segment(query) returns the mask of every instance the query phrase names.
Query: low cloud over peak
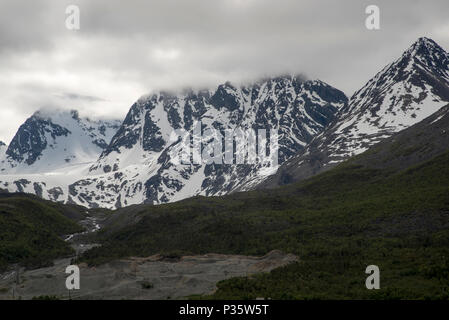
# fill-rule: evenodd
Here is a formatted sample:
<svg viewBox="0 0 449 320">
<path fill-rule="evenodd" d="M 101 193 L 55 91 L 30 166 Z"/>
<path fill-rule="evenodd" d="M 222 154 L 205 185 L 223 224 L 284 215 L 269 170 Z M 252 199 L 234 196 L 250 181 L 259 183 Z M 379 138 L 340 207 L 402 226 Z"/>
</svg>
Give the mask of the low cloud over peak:
<svg viewBox="0 0 449 320">
<path fill-rule="evenodd" d="M 434 1 L 380 1 L 381 30 L 370 31 L 365 28 L 365 8 L 371 2 L 356 0 L 341 2 L 332 1 L 262 0 L 191 0 L 187 1 L 161 0 L 143 1 L 95 0 L 56 1 L 48 0 L 3 0 L 0 4 L 0 117 L 3 121 L 0 130 L 0 139 L 8 143 L 20 124 L 36 110 L 46 106 L 80 110 L 81 114 L 103 117 L 123 117 L 133 102 L 146 93 L 162 89 L 175 90 L 187 87 L 198 88 L 212 88 L 227 81 L 238 83 L 281 74 L 306 74 L 312 79 L 321 79 L 350 95 L 385 65 L 393 60 L 420 36 L 429 36 L 447 50 L 449 42 L 447 15 L 449 4 L 446 0 Z M 80 30 L 72 31 L 65 28 L 66 6 L 76 4 L 81 12 Z"/>
</svg>

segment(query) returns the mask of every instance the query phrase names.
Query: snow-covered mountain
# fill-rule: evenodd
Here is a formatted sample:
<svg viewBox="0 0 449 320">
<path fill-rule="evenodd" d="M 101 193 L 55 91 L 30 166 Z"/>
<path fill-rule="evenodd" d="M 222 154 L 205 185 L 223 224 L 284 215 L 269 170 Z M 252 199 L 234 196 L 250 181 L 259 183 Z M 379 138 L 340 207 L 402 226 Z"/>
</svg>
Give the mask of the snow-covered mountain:
<svg viewBox="0 0 449 320">
<path fill-rule="evenodd" d="M 89 207 L 106 207 L 111 208 L 146 202 L 155 204 L 178 200 L 195 195 L 219 195 L 238 190 L 249 189 L 277 169 L 260 163 L 224 165 L 216 164 L 178 164 L 171 159 L 180 147 L 181 141 L 171 139 L 173 131 L 181 128 L 190 133 L 201 122 L 203 133 L 212 127 L 221 132 L 227 129 L 257 129 L 276 130 L 279 136 L 279 163 L 284 162 L 299 151 L 328 125 L 340 109 L 346 107 L 347 99 L 342 92 L 318 80 L 306 81 L 299 76 L 283 76 L 262 80 L 246 86 L 235 86 L 229 83 L 222 84 L 215 90 L 189 90 L 179 93 L 160 92 L 140 98 L 132 107 L 111 141 L 107 146 L 97 139 L 98 130 L 81 130 L 72 136 L 76 141 L 64 143 L 71 132 L 75 132 L 74 127 L 60 121 L 43 117 L 37 122 L 29 119 L 21 128 L 7 150 L 8 161 L 3 164 L 8 168 L 0 177 L 0 188 L 6 188 L 12 191 L 21 190 L 37 194 L 47 199 L 79 204 Z M 91 141 L 74 138 L 80 134 L 83 138 L 88 131 Z M 88 167 L 84 164 L 71 167 L 66 166 L 71 163 L 89 163 Z M 65 151 L 67 144 L 73 146 L 68 155 Z M 92 162 L 95 152 L 100 156 Z M 79 142 L 80 149 L 73 147 Z M 28 128 L 32 128 L 32 138 Z M 90 153 L 90 147 L 96 151 Z M 44 168 L 52 168 L 49 172 Z"/>
<path fill-rule="evenodd" d="M 112 203 L 117 207 L 143 202 L 156 204 L 179 200 L 196 195 L 221 195 L 237 190 L 245 190 L 273 171 L 259 164 L 239 164 L 231 165 L 209 164 L 177 164 L 172 161 L 172 156 L 179 147 L 180 141 L 174 142 L 169 139 L 171 134 L 176 128 L 192 132 L 197 124 L 201 121 L 203 133 L 210 127 L 222 131 L 229 129 L 276 129 L 279 135 L 279 163 L 283 162 L 302 148 L 332 120 L 336 112 L 346 104 L 347 98 L 342 92 L 320 81 L 305 81 L 300 77 L 284 76 L 265 80 L 246 86 L 234 86 L 229 83 L 222 84 L 215 90 L 186 91 L 179 94 L 162 92 L 142 98 L 132 106 L 121 127 L 99 159 L 89 170 L 94 176 L 77 182 L 71 186 L 73 192 L 78 198 L 92 206 L 99 204 L 107 207 Z"/>
<path fill-rule="evenodd" d="M 80 118 L 76 111 L 51 110 L 53 111 L 39 111 L 33 114 L 19 129 L 5 152 L 6 156 L 0 164 L 0 170 L 4 173 L 37 173 L 50 172 L 63 167 L 96 161 L 100 153 L 105 149 L 120 125 L 120 121 L 93 121 L 87 118 Z"/>
<path fill-rule="evenodd" d="M 89 166 L 96 161 L 101 153 L 107 146 L 121 124 L 119 120 L 104 121 L 100 120 L 96 121 L 80 117 L 77 111 L 48 110 L 36 112 L 21 125 L 8 147 L 3 146 L 0 155 L 0 186 L 10 191 L 23 191 L 36 194 L 51 200 L 62 200 L 61 195 L 67 194 L 68 184 L 78 180 L 88 173 Z"/>
<path fill-rule="evenodd" d="M 431 39 L 425 38 L 420 38 L 395 61 L 384 68 L 364 86 L 351 97 L 347 107 L 343 108 L 333 123 L 307 146 L 283 165 L 274 176 L 262 183 L 259 187 L 271 187 L 300 180 L 330 168 L 350 157 L 361 153 L 378 142 L 424 119 L 449 103 L 449 54 Z"/>
<path fill-rule="evenodd" d="M 449 55 L 431 39 L 421 38 L 398 59 L 387 66 L 352 96 L 349 102 L 343 93 L 319 80 L 307 81 L 298 76 L 284 76 L 266 79 L 247 85 L 236 86 L 229 83 L 222 84 L 215 90 L 186 90 L 179 93 L 161 92 L 143 97 L 134 104 L 121 124 L 81 119 L 76 112 L 38 112 L 23 124 L 8 147 L 0 144 L 0 188 L 33 193 L 50 200 L 74 203 L 90 207 L 104 207 L 113 208 L 142 203 L 156 204 L 175 201 L 196 195 L 220 195 L 262 187 L 271 187 L 303 179 L 334 166 L 347 158 L 361 153 L 378 142 L 424 119 L 449 103 Z M 175 130 L 195 131 L 199 122 L 202 134 L 212 128 L 222 133 L 226 130 L 274 130 L 278 133 L 279 159 L 280 169 L 273 175 L 277 168 L 260 163 L 223 165 L 214 163 L 179 164 L 173 161 L 173 155 L 179 154 L 182 143 L 180 139 L 171 139 Z M 220 159 L 225 156 L 222 150 L 214 155 Z"/>
</svg>

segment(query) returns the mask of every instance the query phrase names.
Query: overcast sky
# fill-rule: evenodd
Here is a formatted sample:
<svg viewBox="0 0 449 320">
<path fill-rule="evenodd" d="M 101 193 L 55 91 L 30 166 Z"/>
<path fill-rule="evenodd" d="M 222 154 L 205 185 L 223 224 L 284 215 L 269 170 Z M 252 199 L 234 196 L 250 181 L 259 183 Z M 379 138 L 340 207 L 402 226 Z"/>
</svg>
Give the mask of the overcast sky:
<svg viewBox="0 0 449 320">
<path fill-rule="evenodd" d="M 132 103 L 142 95 L 158 89 L 174 89 L 182 87 L 213 87 L 228 80 L 238 83 L 264 76 L 302 73 L 313 79 L 318 78 L 351 95 L 385 65 L 395 59 L 420 36 L 429 36 L 449 51 L 449 0 L 408 1 L 314 0 L 309 1 L 289 0 L 144 0 L 139 1 L 107 0 L 0 0 L 0 139 L 8 144 L 22 122 L 39 108 L 56 107 L 79 110 L 82 115 L 121 118 L 125 116 Z M 371 4 L 380 6 L 380 30 L 370 31 L 365 28 L 365 7 Z M 66 6 L 74 4 L 80 8 L 80 30 L 75 31 L 66 29 Z"/>
</svg>

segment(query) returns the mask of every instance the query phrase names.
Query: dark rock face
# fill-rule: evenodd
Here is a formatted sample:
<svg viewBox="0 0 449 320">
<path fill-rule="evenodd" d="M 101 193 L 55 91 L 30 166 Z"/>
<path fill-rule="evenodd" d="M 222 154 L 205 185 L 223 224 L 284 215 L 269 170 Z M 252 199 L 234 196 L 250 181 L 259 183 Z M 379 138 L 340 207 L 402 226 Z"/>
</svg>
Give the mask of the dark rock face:
<svg viewBox="0 0 449 320">
<path fill-rule="evenodd" d="M 276 174 L 260 184 L 259 188 L 274 187 L 287 183 L 299 181 L 331 168 L 341 162 L 368 149 L 375 144 L 423 120 L 436 112 L 449 102 L 449 54 L 433 41 L 426 38 L 421 38 L 412 45 L 399 59 L 387 66 L 352 96 L 347 106 L 341 110 L 334 121 L 320 136 L 316 138 L 303 150 L 283 164 Z"/>
<path fill-rule="evenodd" d="M 64 194 L 63 190 L 59 187 L 56 187 L 49 189 L 48 192 L 51 197 L 51 200 L 56 201 L 58 201 L 61 195 L 62 196 Z"/>
<path fill-rule="evenodd" d="M 16 185 L 18 192 L 22 193 L 24 192 L 24 188 L 28 185 L 31 184 L 31 181 L 25 179 L 21 179 L 14 182 L 15 186 Z"/>
<path fill-rule="evenodd" d="M 62 136 L 66 136 L 71 133 L 69 130 L 47 120 L 34 116 L 30 118 L 21 126 L 11 142 L 6 152 L 7 155 L 13 160 L 19 162 L 25 161 L 29 165 L 33 164 L 41 154 L 47 147 L 48 142 L 46 138 L 46 133 L 50 134 L 53 139 Z"/>
<path fill-rule="evenodd" d="M 158 152 L 162 151 L 165 144 L 160 128 L 157 125 L 152 119 L 148 112 L 145 116 L 145 123 L 143 129 L 143 136 L 148 138 L 143 140 L 142 143 L 143 150 L 148 151 L 153 151 Z"/>
<path fill-rule="evenodd" d="M 222 108 L 226 108 L 230 111 L 238 110 L 240 106 L 238 99 L 233 93 L 238 90 L 229 83 L 223 84 L 225 85 L 220 85 L 215 93 L 211 98 L 210 103 L 218 109 Z"/>
<path fill-rule="evenodd" d="M 118 146 L 124 146 L 127 148 L 132 148 L 133 145 L 136 144 L 139 138 L 140 131 L 130 131 L 129 129 L 133 124 L 138 123 L 140 114 L 139 106 L 135 103 L 131 108 L 122 124 L 115 135 L 107 148 L 103 152 L 102 156 L 106 156 L 113 151 L 118 151 Z"/>
</svg>

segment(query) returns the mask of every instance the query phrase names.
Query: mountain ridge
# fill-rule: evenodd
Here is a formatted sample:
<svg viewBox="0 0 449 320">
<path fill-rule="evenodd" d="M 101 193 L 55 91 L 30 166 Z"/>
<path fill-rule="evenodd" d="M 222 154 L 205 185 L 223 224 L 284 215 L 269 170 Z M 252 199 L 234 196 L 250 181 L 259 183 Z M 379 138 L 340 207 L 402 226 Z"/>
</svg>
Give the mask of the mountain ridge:
<svg viewBox="0 0 449 320">
<path fill-rule="evenodd" d="M 169 144 L 169 136 L 176 128 L 192 131 L 196 123 L 201 122 L 203 133 L 209 128 L 221 131 L 238 127 L 244 130 L 259 128 L 277 128 L 280 132 L 279 162 L 283 162 L 301 148 L 332 119 L 334 113 L 346 103 L 346 98 L 343 93 L 318 80 L 305 81 L 294 76 L 284 76 L 256 82 L 250 86 L 234 86 L 229 82 L 219 85 L 215 91 L 211 90 L 191 91 L 181 95 L 164 92 L 150 95 L 141 99 L 132 106 L 120 129 L 96 164 L 91 167 L 91 172 L 98 173 L 102 170 L 106 173 L 118 172 L 122 179 L 119 184 L 125 183 L 127 190 L 138 188 L 142 200 L 155 204 L 178 200 L 198 194 L 211 195 L 224 194 L 244 187 L 244 180 L 256 179 L 264 168 L 255 166 L 226 166 L 208 165 L 174 166 L 166 155 L 178 146 Z M 143 168 L 136 168 L 136 159 L 142 158 L 141 165 L 150 167 L 150 170 Z M 132 182 L 124 176 L 130 176 L 134 177 L 144 176 Z M 87 194 L 89 190 L 84 189 Z"/>
<path fill-rule="evenodd" d="M 74 131 L 50 121 L 42 115 L 33 116 L 28 125 L 35 138 L 30 139 L 26 130 L 22 130 L 7 148 L 6 157 L 15 160 L 9 170 L 0 175 L 0 188 L 34 193 L 48 199 L 92 207 L 118 208 L 134 204 L 146 203 L 155 204 L 177 201 L 197 195 L 216 196 L 259 188 L 270 188 L 300 180 L 333 167 L 348 158 L 362 153 L 377 143 L 427 118 L 449 102 L 449 55 L 431 39 L 420 38 L 397 59 L 383 68 L 348 100 L 344 93 L 320 80 L 307 80 L 300 76 L 287 75 L 262 79 L 249 84 L 237 85 L 226 82 L 213 89 L 173 91 L 161 91 L 143 96 L 134 103 L 123 121 L 110 136 L 110 142 L 100 138 L 101 130 L 86 131 L 89 140 L 81 146 L 95 146 L 95 150 L 84 162 L 82 156 L 59 158 L 57 165 L 50 162 L 46 168 L 33 168 L 34 163 L 42 159 L 41 150 L 31 147 L 31 139 L 44 150 L 51 150 L 53 140 L 64 139 Z M 201 133 L 212 129 L 220 133 L 230 130 L 276 129 L 279 136 L 279 170 L 264 164 L 221 165 L 216 163 L 175 164 L 172 156 L 180 151 L 180 140 L 171 140 L 173 132 L 180 129 L 190 132 L 201 122 Z M 80 122 L 79 115 L 72 113 L 71 121 Z M 222 159 L 225 153 L 219 153 L 215 158 Z M 202 137 L 204 144 L 211 139 Z M 74 166 L 65 166 L 73 160 Z M 46 177 L 41 172 L 50 173 Z M 52 171 L 48 167 L 57 169 Z"/>
<path fill-rule="evenodd" d="M 432 40 L 422 37 L 413 44 L 397 59 L 386 66 L 371 79 L 350 98 L 346 108 L 342 109 L 335 120 L 323 133 L 318 136 L 303 150 L 283 165 L 276 174 L 260 184 L 259 188 L 272 187 L 300 180 L 329 169 L 352 156 L 362 153 L 375 144 L 412 125 L 421 121 L 434 113 L 449 102 L 449 54 Z"/>
</svg>

